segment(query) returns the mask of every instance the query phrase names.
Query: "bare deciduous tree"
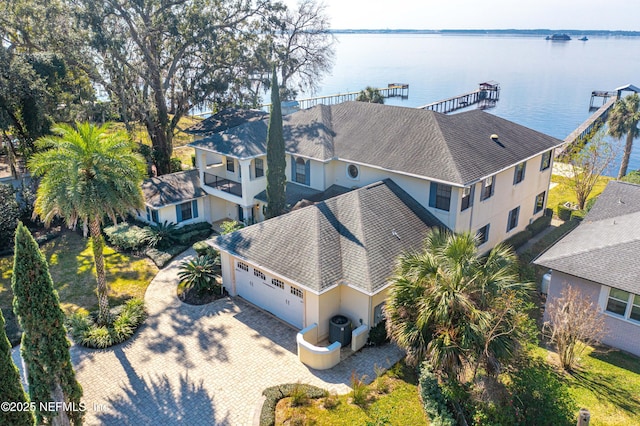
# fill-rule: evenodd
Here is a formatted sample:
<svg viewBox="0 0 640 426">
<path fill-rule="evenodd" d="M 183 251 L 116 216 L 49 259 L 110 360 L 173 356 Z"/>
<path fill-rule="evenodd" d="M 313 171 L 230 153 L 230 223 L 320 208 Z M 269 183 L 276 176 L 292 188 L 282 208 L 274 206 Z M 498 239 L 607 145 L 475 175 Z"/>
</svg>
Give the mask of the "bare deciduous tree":
<svg viewBox="0 0 640 426">
<path fill-rule="evenodd" d="M 562 291 L 560 297 L 552 299 L 547 303 L 546 314 L 548 318 L 544 325 L 544 330 L 549 337 L 550 341 L 556 345 L 562 368 L 570 371 L 575 365 L 576 359 L 586 347 L 598 344 L 607 332 L 604 315 L 599 310 L 598 306 L 586 297 L 577 289 L 567 285 Z"/>
<path fill-rule="evenodd" d="M 609 166 L 615 159 L 617 154 L 617 147 L 605 140 L 603 131 L 597 131 L 589 135 L 587 144 L 585 146 L 575 150 L 569 154 L 568 163 L 571 169 L 569 186 L 574 190 L 578 203 L 580 209 L 584 209 L 587 199 L 600 176 Z"/>
</svg>

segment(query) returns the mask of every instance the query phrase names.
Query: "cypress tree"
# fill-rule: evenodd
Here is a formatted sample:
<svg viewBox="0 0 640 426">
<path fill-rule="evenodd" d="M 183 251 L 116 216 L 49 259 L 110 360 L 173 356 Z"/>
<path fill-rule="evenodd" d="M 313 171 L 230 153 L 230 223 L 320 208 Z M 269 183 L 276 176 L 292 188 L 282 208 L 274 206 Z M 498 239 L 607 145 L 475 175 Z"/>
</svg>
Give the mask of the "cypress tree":
<svg viewBox="0 0 640 426">
<path fill-rule="evenodd" d="M 12 287 L 14 295 L 14 310 L 24 331 L 21 343 L 21 351 L 27 372 L 30 398 L 34 404 L 37 424 L 81 424 L 83 413 L 81 409 L 80 399 L 82 395 L 82 388 L 76 380 L 69 352 L 70 344 L 66 336 L 64 325 L 64 315 L 59 305 L 59 299 L 54 289 L 47 262 L 29 231 L 23 224 L 19 223 L 16 230 L 14 263 L 12 281 Z M 47 404 L 51 402 L 68 404 L 66 407 L 57 407 L 58 411 L 41 410 L 40 403 Z"/>
<path fill-rule="evenodd" d="M 286 182 L 286 177 L 285 173 L 286 163 L 281 106 L 276 69 L 274 64 L 272 76 L 271 93 L 271 108 L 268 127 L 267 146 L 267 184 L 266 193 L 267 199 L 266 218 L 269 219 L 280 215 L 285 212 L 286 202 L 285 196 Z"/>
<path fill-rule="evenodd" d="M 5 320 L 0 309 L 0 378 L 0 398 L 1 402 L 15 402 L 23 406 L 28 401 L 20 380 L 19 372 L 11 357 L 11 346 L 5 332 Z M 0 424 L 6 425 L 25 426 L 34 424 L 33 412 L 20 410 L 16 411 L 8 411 L 2 410 L 0 413 Z"/>
</svg>

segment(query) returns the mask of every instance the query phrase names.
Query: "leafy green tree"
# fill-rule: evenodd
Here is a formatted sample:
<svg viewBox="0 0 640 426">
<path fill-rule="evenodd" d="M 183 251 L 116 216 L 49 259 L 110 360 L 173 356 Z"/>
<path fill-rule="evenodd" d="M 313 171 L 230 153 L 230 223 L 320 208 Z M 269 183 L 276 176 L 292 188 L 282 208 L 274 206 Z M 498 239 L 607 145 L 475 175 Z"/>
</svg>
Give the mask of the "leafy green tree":
<svg viewBox="0 0 640 426">
<path fill-rule="evenodd" d="M 368 86 L 357 95 L 356 101 L 372 103 L 384 104 L 384 98 L 381 94 L 380 91 L 370 86 Z"/>
<path fill-rule="evenodd" d="M 47 423 L 80 425 L 83 417 L 80 403 L 82 388 L 76 380 L 69 352 L 70 343 L 67 338 L 64 326 L 64 314 L 60 308 L 57 294 L 54 289 L 46 260 L 40 251 L 37 244 L 26 227 L 20 223 L 16 231 L 13 273 L 11 282 L 14 295 L 14 309 L 24 331 L 21 343 L 21 352 L 26 367 L 30 398 L 35 404 L 35 415 L 38 424 Z M 75 409 L 67 409 L 61 406 L 55 411 L 42 411 L 39 403 L 46 403 L 50 401 L 74 405 Z"/>
<path fill-rule="evenodd" d="M 286 189 L 286 177 L 285 173 L 286 163 L 285 149 L 283 133 L 283 125 L 278 81 L 275 64 L 272 71 L 271 95 L 271 110 L 269 118 L 267 141 L 267 184 L 266 193 L 267 199 L 266 218 L 272 218 L 280 215 L 284 212 L 286 205 L 285 191 Z"/>
<path fill-rule="evenodd" d="M 635 170 L 630 172 L 621 179 L 622 181 L 636 184 L 640 184 L 640 170 Z"/>
<path fill-rule="evenodd" d="M 626 135 L 626 141 L 623 156 L 618 175 L 618 181 L 626 175 L 634 140 L 640 135 L 640 130 L 637 125 L 640 120 L 640 96 L 637 92 L 622 99 L 618 100 L 609 114 L 608 118 L 609 134 L 615 138 L 620 139 Z"/>
<path fill-rule="evenodd" d="M 191 108 L 209 103 L 219 105 L 253 103 L 257 101 L 247 95 L 256 69 L 269 69 L 265 61 L 255 61 L 254 57 L 264 57 L 266 50 L 266 34 L 270 33 L 270 14 L 273 4 L 269 1 L 204 0 L 200 1 L 180 0 L 169 2 L 158 0 L 104 0 L 98 8 L 93 0 L 81 0 L 76 3 L 78 16 L 81 16 L 95 60 L 90 61 L 91 76 L 108 90 L 111 100 L 119 105 L 123 121 L 140 121 L 145 125 L 154 149 L 154 158 L 159 174 L 170 173 L 173 134 L 179 121 Z"/>
<path fill-rule="evenodd" d="M 2 206 L 2 210 L 0 212 L 0 251 L 8 248 L 9 243 L 13 238 L 20 214 L 20 210 L 13 187 L 10 185 L 0 184 L 0 206 Z"/>
<path fill-rule="evenodd" d="M 477 238 L 469 233 L 455 234 L 434 229 L 427 234 L 423 251 L 402 254 L 399 258 L 386 306 L 387 328 L 390 338 L 407 351 L 407 360 L 415 366 L 427 358 L 435 370 L 453 381 L 468 367 L 477 372 L 478 366 L 482 364 L 488 372 L 498 372 L 502 362 L 510 359 L 528 332 L 529 320 L 525 313 L 525 298 L 531 287 L 518 281 L 515 256 L 511 248 L 501 245 L 496 246 L 485 259 L 480 256 L 477 247 Z"/>
<path fill-rule="evenodd" d="M 0 309 L 0 377 L 2 377 L 2 381 L 0 381 L 0 393 L 3 402 L 16 402 L 22 404 L 29 402 L 21 383 L 19 372 L 16 366 L 13 362 L 11 354 L 11 346 L 9 341 L 5 332 L 5 320 Z M 0 424 L 20 426 L 33 425 L 34 421 L 33 415 L 31 411 L 3 411 L 0 414 Z"/>
<path fill-rule="evenodd" d="M 62 123 L 52 129 L 56 135 L 41 138 L 37 143 L 40 148 L 47 150 L 34 155 L 29 162 L 29 168 L 35 176 L 42 177 L 37 193 L 34 212 L 48 225 L 56 215 L 62 217 L 70 227 L 75 228 L 79 220 L 90 233 L 97 278 L 97 291 L 99 307 L 98 324 L 105 325 L 109 320 L 108 288 L 106 281 L 103 252 L 104 242 L 100 231 L 105 217 L 109 217 L 116 224 L 118 215 L 124 215 L 135 209 L 143 207 L 141 184 L 145 171 L 145 165 L 143 159 L 133 152 L 133 146 L 125 132 L 110 132 L 106 126 L 99 127 L 86 123 L 77 125 L 77 128 Z"/>
</svg>

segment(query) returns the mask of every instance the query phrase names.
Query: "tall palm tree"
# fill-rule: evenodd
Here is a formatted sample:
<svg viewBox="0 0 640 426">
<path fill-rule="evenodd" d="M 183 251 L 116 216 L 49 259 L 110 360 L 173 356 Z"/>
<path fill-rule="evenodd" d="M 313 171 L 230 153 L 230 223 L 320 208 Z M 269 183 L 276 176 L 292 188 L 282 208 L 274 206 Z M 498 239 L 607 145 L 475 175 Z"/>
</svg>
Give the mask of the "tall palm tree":
<svg viewBox="0 0 640 426">
<path fill-rule="evenodd" d="M 640 136 L 640 130 L 637 125 L 640 120 L 640 97 L 637 92 L 622 99 L 618 100 L 609 114 L 608 120 L 609 130 L 609 134 L 615 138 L 620 139 L 626 135 L 626 142 L 622 160 L 618 175 L 618 181 L 626 175 L 634 139 Z"/>
<path fill-rule="evenodd" d="M 132 209 L 141 208 L 143 204 L 141 182 L 145 174 L 144 160 L 132 150 L 133 145 L 124 131 L 112 132 L 104 125 L 100 127 L 85 123 L 74 126 L 59 124 L 52 129 L 54 136 L 46 136 L 39 139 L 36 144 L 43 151 L 32 156 L 28 164 L 32 173 L 41 178 L 36 197 L 34 212 L 48 226 L 55 216 L 61 216 L 70 228 L 75 228 L 79 220 L 89 231 L 91 240 L 97 279 L 97 291 L 99 308 L 98 323 L 105 324 L 109 321 L 108 289 L 105 274 L 101 228 L 105 217 L 110 217 L 115 223 L 117 215 L 124 215 Z"/>
<path fill-rule="evenodd" d="M 516 258 L 511 249 L 499 244 L 485 257 L 480 256 L 477 247 L 477 237 L 469 233 L 455 234 L 444 231 L 432 230 L 427 234 L 423 251 L 402 254 L 399 258 L 386 306 L 387 330 L 391 339 L 406 350 L 408 362 L 415 365 L 428 358 L 435 369 L 454 380 L 466 366 L 471 366 L 475 372 L 482 361 L 490 369 L 499 367 L 499 361 L 511 355 L 517 346 L 523 322 L 527 321 L 523 314 L 522 306 L 531 285 L 518 282 L 518 275 L 514 269 Z"/>
<path fill-rule="evenodd" d="M 365 89 L 360 92 L 356 98 L 356 101 L 372 103 L 376 103 L 383 104 L 384 102 L 384 98 L 380 92 L 380 91 L 368 85 Z"/>
</svg>

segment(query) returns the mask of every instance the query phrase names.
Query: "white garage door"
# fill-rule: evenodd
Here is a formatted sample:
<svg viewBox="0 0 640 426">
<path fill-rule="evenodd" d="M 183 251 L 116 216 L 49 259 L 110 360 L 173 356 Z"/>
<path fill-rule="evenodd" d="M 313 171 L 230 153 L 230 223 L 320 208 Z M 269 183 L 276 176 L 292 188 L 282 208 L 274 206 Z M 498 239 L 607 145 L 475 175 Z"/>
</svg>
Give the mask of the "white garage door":
<svg viewBox="0 0 640 426">
<path fill-rule="evenodd" d="M 236 288 L 238 295 L 259 307 L 271 313 L 298 328 L 302 328 L 303 322 L 304 302 L 302 290 L 288 285 L 281 281 L 270 277 L 260 270 L 252 267 L 243 262 L 236 261 L 235 276 L 236 274 Z"/>
</svg>

